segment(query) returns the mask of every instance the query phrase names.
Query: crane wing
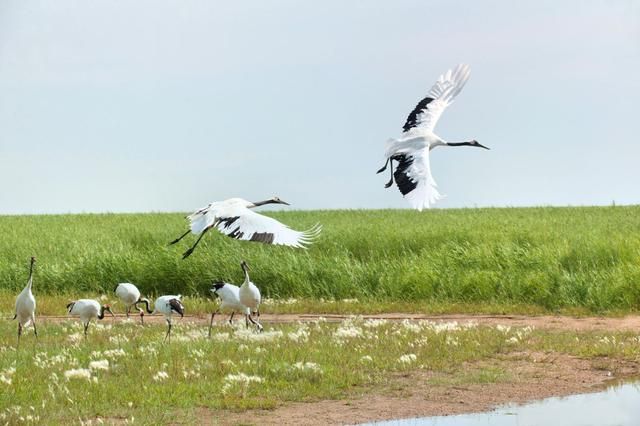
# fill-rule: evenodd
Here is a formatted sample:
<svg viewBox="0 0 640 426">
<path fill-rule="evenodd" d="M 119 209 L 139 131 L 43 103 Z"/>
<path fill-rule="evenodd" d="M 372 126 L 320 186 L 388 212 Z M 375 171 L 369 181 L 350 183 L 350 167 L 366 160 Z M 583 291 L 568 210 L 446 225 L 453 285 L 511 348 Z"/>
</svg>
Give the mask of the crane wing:
<svg viewBox="0 0 640 426">
<path fill-rule="evenodd" d="M 228 236 L 240 240 L 256 241 L 268 244 L 281 245 L 285 245 L 304 249 L 306 245 L 311 243 L 319 234 L 322 227 L 318 224 L 307 230 L 302 232 L 293 230 L 275 219 L 256 213 L 246 208 L 242 208 L 237 214 L 229 214 L 225 217 L 218 217 L 216 226 L 219 231 Z"/>
<path fill-rule="evenodd" d="M 190 223 L 190 229 L 193 234 L 199 234 L 206 228 L 210 226 L 214 223 L 216 218 L 215 215 L 214 203 L 210 203 L 209 205 L 196 211 L 187 217 Z"/>
<path fill-rule="evenodd" d="M 400 191 L 410 204 L 414 208 L 420 211 L 424 208 L 429 208 L 434 203 L 442 197 L 437 190 L 437 185 L 431 174 L 429 159 L 429 148 L 418 150 L 408 153 L 399 153 L 390 158 L 398 162 L 394 174 L 395 181 Z"/>
<path fill-rule="evenodd" d="M 453 70 L 449 70 L 439 78 L 430 90 L 427 96 L 420 101 L 409 115 L 403 127 L 403 132 L 408 132 L 415 128 L 423 128 L 432 131 L 443 112 L 453 101 L 465 85 L 470 75 L 470 70 L 468 65 L 460 64 Z"/>
</svg>

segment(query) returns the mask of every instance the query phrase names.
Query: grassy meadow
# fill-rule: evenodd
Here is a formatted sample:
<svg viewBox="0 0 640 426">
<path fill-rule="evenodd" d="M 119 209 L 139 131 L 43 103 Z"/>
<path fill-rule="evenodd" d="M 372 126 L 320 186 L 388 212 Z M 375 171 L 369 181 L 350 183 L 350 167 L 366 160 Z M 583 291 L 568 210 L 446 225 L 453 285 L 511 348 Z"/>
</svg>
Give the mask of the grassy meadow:
<svg viewBox="0 0 640 426">
<path fill-rule="evenodd" d="M 243 279 L 239 263 L 243 258 L 251 265 L 251 277 L 267 298 L 282 300 L 292 298 L 305 301 L 300 309 L 331 312 L 331 302 L 357 298 L 358 303 L 345 305 L 346 310 L 422 309 L 432 306 L 438 311 L 475 310 L 513 311 L 514 305 L 517 309 L 539 311 L 573 311 L 589 313 L 636 311 L 640 306 L 640 206 L 631 206 L 561 208 L 506 208 L 415 211 L 405 210 L 278 211 L 266 213 L 297 229 L 307 229 L 317 222 L 323 225 L 322 235 L 307 251 L 236 241 L 215 232 L 208 233 L 192 256 L 182 261 L 181 254 L 195 241 L 191 235 L 173 247 L 166 244 L 186 230 L 186 222 L 182 214 L 111 214 L 0 216 L 0 290 L 6 294 L 0 312 L 12 311 L 13 295 L 25 285 L 30 255 L 38 258 L 33 291 L 39 297 L 60 295 L 67 298 L 112 293 L 116 283 L 126 281 L 136 283 L 146 295 L 179 293 L 190 296 L 206 296 L 212 279 L 238 283 Z"/>
<path fill-rule="evenodd" d="M 486 363 L 514 353 L 521 359 L 526 351 L 548 354 L 549 361 L 530 362 L 553 362 L 554 354 L 568 354 L 593 360 L 604 369 L 615 371 L 616 360 L 636 361 L 640 355 L 640 339 L 636 333 L 620 332 L 610 333 L 536 330 L 529 327 L 482 326 L 472 323 L 398 322 L 350 318 L 336 324 L 323 321 L 268 326 L 261 334 L 246 329 L 240 320 L 233 327 L 219 321 L 208 339 L 206 325 L 178 320 L 170 344 L 162 344 L 165 326 L 140 326 L 138 322 L 109 318 L 90 326 L 88 338 L 84 340 L 80 323 L 75 320 L 40 323 L 37 343 L 29 329 L 16 351 L 14 323 L 0 322 L 0 340 L 13 344 L 0 346 L 0 424 L 201 424 L 205 418 L 210 425 L 225 420 L 225 410 L 242 411 L 253 408 L 272 408 L 289 401 L 306 401 L 355 397 L 374 391 L 401 389 L 395 380 L 421 372 L 432 374 L 431 386 L 442 386 L 535 380 L 535 377 L 522 377 L 499 364 Z"/>
</svg>

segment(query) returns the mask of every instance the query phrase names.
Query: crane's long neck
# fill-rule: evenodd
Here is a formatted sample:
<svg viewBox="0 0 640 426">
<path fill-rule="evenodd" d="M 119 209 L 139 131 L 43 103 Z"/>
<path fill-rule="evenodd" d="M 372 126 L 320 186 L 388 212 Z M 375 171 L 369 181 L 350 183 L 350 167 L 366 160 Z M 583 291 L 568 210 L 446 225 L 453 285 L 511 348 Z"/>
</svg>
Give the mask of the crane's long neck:
<svg viewBox="0 0 640 426">
<path fill-rule="evenodd" d="M 250 206 L 248 207 L 251 208 L 252 208 L 268 204 L 277 204 L 277 202 L 271 199 L 270 199 L 268 200 L 267 200 L 255 202 L 251 203 L 254 205 Z"/>
<path fill-rule="evenodd" d="M 105 307 L 103 305 L 100 310 L 100 314 L 96 317 L 100 320 L 102 320 L 104 318 L 105 314 L 104 315 L 105 311 Z"/>
<path fill-rule="evenodd" d="M 244 285 L 248 285 L 250 282 L 249 274 L 247 269 L 244 265 L 243 268 L 245 278 L 243 284 Z"/>
<path fill-rule="evenodd" d="M 32 259 L 30 267 L 30 272 L 28 280 L 27 287 L 30 291 L 32 287 L 32 280 L 33 272 L 35 261 Z"/>
<path fill-rule="evenodd" d="M 139 303 L 144 303 L 145 305 L 146 310 L 148 314 L 152 314 L 153 312 L 154 311 L 150 310 L 149 304 L 150 304 L 149 300 L 145 298 L 141 298 L 143 299 L 139 299 L 135 304 L 135 307 L 138 308 L 137 305 Z"/>
<path fill-rule="evenodd" d="M 446 142 L 446 145 L 449 146 L 473 146 L 473 145 L 472 141 L 464 141 L 462 142 Z"/>
</svg>

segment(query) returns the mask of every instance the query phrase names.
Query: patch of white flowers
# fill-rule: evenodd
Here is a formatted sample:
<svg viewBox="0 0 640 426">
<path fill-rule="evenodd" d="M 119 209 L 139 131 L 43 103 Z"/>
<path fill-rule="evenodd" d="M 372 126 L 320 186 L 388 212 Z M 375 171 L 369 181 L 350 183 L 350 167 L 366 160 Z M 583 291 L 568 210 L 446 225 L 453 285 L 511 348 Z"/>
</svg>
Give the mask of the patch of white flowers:
<svg viewBox="0 0 640 426">
<path fill-rule="evenodd" d="M 80 369 L 74 369 L 68 370 L 64 372 L 64 375 L 67 380 L 74 379 L 82 379 L 91 380 L 91 370 L 82 368 L 78 368 Z"/>
<path fill-rule="evenodd" d="M 10 367 L 0 372 L 0 383 L 6 384 L 7 385 L 11 385 L 12 383 L 12 377 L 16 370 L 14 367 Z"/>
<path fill-rule="evenodd" d="M 308 341 L 310 333 L 307 324 L 301 324 L 297 330 L 288 333 L 287 336 L 290 340 L 296 343 L 303 343 Z"/>
<path fill-rule="evenodd" d="M 159 381 L 163 381 L 169 378 L 169 376 L 167 372 L 165 371 L 158 371 L 152 378 L 154 379 L 152 380 L 159 382 Z"/>
<path fill-rule="evenodd" d="M 404 365 L 408 365 L 413 363 L 417 360 L 417 356 L 414 354 L 405 354 L 401 356 L 400 356 L 397 362 Z"/>
<path fill-rule="evenodd" d="M 109 361 L 105 359 L 102 360 L 92 361 L 89 364 L 89 369 L 92 370 L 108 370 L 109 368 Z"/>
<path fill-rule="evenodd" d="M 265 380 L 262 377 L 254 375 L 249 375 L 242 373 L 237 374 L 228 374 L 224 379 L 224 383 L 222 387 L 222 393 L 225 394 L 235 387 L 240 386 L 243 392 L 243 394 L 251 383 L 261 383 Z"/>
<path fill-rule="evenodd" d="M 322 370 L 319 365 L 313 362 L 298 362 L 294 364 L 293 363 L 292 368 L 299 371 L 320 374 L 322 373 Z"/>
</svg>

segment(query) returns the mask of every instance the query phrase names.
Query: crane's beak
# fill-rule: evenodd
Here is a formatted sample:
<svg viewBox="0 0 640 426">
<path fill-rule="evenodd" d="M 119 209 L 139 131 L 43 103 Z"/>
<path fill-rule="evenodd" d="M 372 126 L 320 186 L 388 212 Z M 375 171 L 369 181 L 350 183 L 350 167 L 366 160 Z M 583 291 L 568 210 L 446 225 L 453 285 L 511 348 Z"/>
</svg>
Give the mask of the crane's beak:
<svg viewBox="0 0 640 426">
<path fill-rule="evenodd" d="M 290 205 L 289 203 L 282 200 L 279 200 L 278 203 L 286 205 Z"/>
<path fill-rule="evenodd" d="M 480 147 L 485 149 L 490 150 L 490 148 L 483 145 L 476 141 L 475 140 L 476 144 L 475 146 Z"/>
</svg>

